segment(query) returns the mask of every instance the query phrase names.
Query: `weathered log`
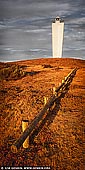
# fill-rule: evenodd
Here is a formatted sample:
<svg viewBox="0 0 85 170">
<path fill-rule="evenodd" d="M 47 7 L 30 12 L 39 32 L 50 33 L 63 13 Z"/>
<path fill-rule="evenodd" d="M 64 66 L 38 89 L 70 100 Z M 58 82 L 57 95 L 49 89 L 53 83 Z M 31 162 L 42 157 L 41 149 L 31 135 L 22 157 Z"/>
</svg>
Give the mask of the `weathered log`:
<svg viewBox="0 0 85 170">
<path fill-rule="evenodd" d="M 55 92 L 59 92 L 59 91 L 65 84 L 67 82 L 70 80 L 71 76 L 74 76 L 77 70 L 77 68 L 76 68 L 72 70 L 67 76 L 63 82 L 64 83 L 60 83 L 62 84 L 57 88 L 56 88 Z"/>
<path fill-rule="evenodd" d="M 23 133 L 20 137 L 11 147 L 12 152 L 16 153 L 17 151 L 21 146 L 25 140 L 30 134 L 39 122 L 42 118 L 46 112 L 49 107 L 53 104 L 56 99 L 56 97 L 54 94 L 47 102 L 43 109 L 41 111 L 37 116 L 38 117 L 35 117 L 33 121 L 29 126 Z"/>
</svg>

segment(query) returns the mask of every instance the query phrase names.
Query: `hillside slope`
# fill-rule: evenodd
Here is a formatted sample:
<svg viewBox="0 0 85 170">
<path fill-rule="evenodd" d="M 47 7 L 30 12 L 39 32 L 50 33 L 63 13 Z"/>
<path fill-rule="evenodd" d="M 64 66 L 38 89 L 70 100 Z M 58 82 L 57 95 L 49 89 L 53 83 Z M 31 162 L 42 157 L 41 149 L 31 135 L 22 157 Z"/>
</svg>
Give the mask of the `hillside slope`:
<svg viewBox="0 0 85 170">
<path fill-rule="evenodd" d="M 1 166 L 51 166 L 52 169 L 57 170 L 55 169 L 62 170 L 84 170 L 84 134 L 85 100 L 85 88 L 84 84 L 85 66 L 85 60 L 69 59 L 56 59 L 42 59 L 23 61 L 8 63 L 0 63 L 0 102 L 1 124 L 0 122 L 1 128 L 1 141 L 0 145 L 1 163 L 0 161 Z M 34 138 L 33 142 L 30 144 L 28 149 L 24 149 L 21 147 L 19 151 L 15 154 L 11 152 L 11 146 L 16 139 L 18 139 L 22 132 L 21 126 L 23 118 L 29 120 L 29 124 L 40 111 L 43 107 L 44 103 L 44 96 L 49 97 L 52 95 L 52 90 L 53 86 L 58 87 L 62 80 L 73 68 L 77 67 L 78 69 L 74 78 L 68 90 L 63 98 L 57 104 L 55 108 L 49 115 L 49 117 L 39 131 L 38 135 Z"/>
</svg>

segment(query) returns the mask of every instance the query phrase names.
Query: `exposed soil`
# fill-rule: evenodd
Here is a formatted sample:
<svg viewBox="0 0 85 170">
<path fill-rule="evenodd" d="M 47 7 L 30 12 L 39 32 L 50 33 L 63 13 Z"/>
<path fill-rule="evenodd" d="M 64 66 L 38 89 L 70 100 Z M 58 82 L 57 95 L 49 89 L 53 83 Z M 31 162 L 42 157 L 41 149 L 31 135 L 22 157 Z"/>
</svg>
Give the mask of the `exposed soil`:
<svg viewBox="0 0 85 170">
<path fill-rule="evenodd" d="M 0 98 L 1 130 L 0 129 L 1 135 L 0 150 L 1 158 L 0 165 L 3 166 L 39 166 L 37 167 L 44 166 L 42 167 L 48 166 L 55 170 L 84 170 L 84 128 L 85 120 L 84 122 L 85 112 L 85 88 L 84 84 L 85 66 L 85 61 L 76 59 L 40 59 L 23 61 L 8 63 L 0 63 Z M 44 105 L 44 96 L 49 98 L 52 94 L 52 90 L 54 86 L 57 88 L 68 73 L 77 66 L 78 69 L 74 78 L 70 85 L 68 90 L 65 94 L 56 105 L 54 109 L 50 111 L 48 118 L 44 121 L 41 127 L 37 130 L 38 132 L 37 137 L 36 135 L 33 141 L 32 138 L 32 134 L 30 138 L 32 141 L 30 144 L 28 149 L 20 148 L 18 152 L 14 154 L 11 150 L 11 146 L 20 136 L 22 132 L 22 120 L 25 119 L 29 120 L 29 124 L 41 110 Z"/>
</svg>

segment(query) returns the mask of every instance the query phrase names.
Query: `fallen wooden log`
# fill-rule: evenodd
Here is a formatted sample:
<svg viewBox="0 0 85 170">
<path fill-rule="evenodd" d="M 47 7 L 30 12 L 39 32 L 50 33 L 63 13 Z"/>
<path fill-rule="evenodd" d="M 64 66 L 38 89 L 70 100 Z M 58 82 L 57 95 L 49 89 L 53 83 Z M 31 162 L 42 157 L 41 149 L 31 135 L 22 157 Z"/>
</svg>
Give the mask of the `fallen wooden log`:
<svg viewBox="0 0 85 170">
<path fill-rule="evenodd" d="M 12 152 L 16 153 L 17 151 L 21 146 L 25 140 L 33 130 L 42 118 L 46 112 L 48 108 L 52 105 L 53 105 L 54 101 L 56 100 L 56 96 L 54 94 L 47 102 L 43 109 L 41 111 L 37 116 L 38 117 L 35 117 L 33 121 L 29 126 L 23 133 L 20 137 L 11 147 Z"/>
</svg>

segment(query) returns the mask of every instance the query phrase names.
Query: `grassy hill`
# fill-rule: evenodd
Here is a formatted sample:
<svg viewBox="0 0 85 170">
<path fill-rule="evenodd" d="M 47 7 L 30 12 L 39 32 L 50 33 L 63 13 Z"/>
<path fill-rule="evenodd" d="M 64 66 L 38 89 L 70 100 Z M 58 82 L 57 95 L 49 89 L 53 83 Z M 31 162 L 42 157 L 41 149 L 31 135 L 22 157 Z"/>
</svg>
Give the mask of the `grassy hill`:
<svg viewBox="0 0 85 170">
<path fill-rule="evenodd" d="M 0 122 L 1 128 L 1 140 L 0 145 L 1 163 L 0 161 L 1 166 L 49 166 L 53 169 L 64 170 L 84 170 L 84 126 L 85 122 L 84 120 L 85 114 L 84 116 L 85 110 L 85 87 L 84 82 L 85 68 L 85 61 L 77 59 L 58 58 L 54 59 L 48 58 L 50 59 L 40 59 L 23 61 L 8 63 L 0 63 L 0 104 L 1 124 Z M 65 95 L 56 106 L 54 110 L 50 112 L 49 117 L 44 124 L 40 130 L 38 134 L 30 144 L 28 149 L 23 149 L 22 146 L 16 154 L 12 153 L 10 148 L 14 141 L 18 139 L 22 132 L 21 124 L 23 119 L 29 120 L 29 125 L 35 117 L 40 111 L 43 107 L 44 103 L 44 96 L 49 98 L 52 94 L 52 89 L 55 85 L 57 88 L 64 78 L 71 70 L 75 68 L 79 68 L 78 69 L 74 78 L 68 90 Z M 31 134 L 31 139 L 33 137 Z"/>
</svg>

